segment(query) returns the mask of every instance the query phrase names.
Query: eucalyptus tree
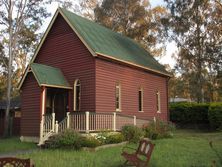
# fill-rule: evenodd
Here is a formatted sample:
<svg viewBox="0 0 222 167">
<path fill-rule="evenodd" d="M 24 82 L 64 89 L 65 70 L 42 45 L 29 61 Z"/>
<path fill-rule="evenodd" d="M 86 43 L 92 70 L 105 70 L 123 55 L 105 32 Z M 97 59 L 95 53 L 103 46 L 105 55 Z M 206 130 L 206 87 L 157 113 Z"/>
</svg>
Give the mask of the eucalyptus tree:
<svg viewBox="0 0 222 167">
<path fill-rule="evenodd" d="M 0 16 L 0 40 L 3 47 L 1 57 L 1 61 L 6 70 L 5 72 L 7 77 L 7 89 L 6 93 L 7 107 L 5 117 L 5 128 L 4 135 L 5 137 L 9 136 L 9 118 L 10 102 L 12 91 L 16 88 L 12 86 L 13 75 L 15 75 L 15 71 L 19 68 L 18 63 L 18 59 L 22 54 L 25 58 L 33 49 L 38 37 L 37 32 L 41 26 L 45 18 L 49 16 L 49 14 L 46 9 L 45 5 L 47 2 L 43 0 L 0 0 L 0 9 L 1 7 Z"/>
</svg>

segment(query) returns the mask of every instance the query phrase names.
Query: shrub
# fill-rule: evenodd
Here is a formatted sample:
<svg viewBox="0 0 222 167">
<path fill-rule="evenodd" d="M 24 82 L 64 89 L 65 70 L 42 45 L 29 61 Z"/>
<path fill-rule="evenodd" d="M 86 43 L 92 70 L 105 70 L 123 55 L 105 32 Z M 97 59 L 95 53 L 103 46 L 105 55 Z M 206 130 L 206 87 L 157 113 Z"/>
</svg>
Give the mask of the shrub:
<svg viewBox="0 0 222 167">
<path fill-rule="evenodd" d="M 173 122 L 180 124 L 209 124 L 208 116 L 208 112 L 209 104 L 203 103 L 197 104 L 199 103 L 171 103 L 170 106 L 170 120 Z"/>
<path fill-rule="evenodd" d="M 212 103 L 209 108 L 208 117 L 209 115 L 209 120 L 211 128 L 216 129 L 222 129 L 222 103 Z"/>
<path fill-rule="evenodd" d="M 82 137 L 81 144 L 82 147 L 88 147 L 93 148 L 101 145 L 101 142 L 95 138 L 91 136 L 89 137 Z"/>
<path fill-rule="evenodd" d="M 151 139 L 155 139 L 168 138 L 173 136 L 173 132 L 175 129 L 175 125 L 173 123 L 169 122 L 170 123 L 159 120 L 156 120 L 156 122 L 154 121 L 152 121 L 148 124 L 143 127 L 144 133 L 145 131 L 145 136 Z"/>
<path fill-rule="evenodd" d="M 122 133 L 111 133 L 107 135 L 105 142 L 107 144 L 119 143 L 124 141 L 124 137 Z"/>
<path fill-rule="evenodd" d="M 139 128 L 133 125 L 126 125 L 122 127 L 122 133 L 125 139 L 126 140 L 130 142 L 137 143 L 140 139 L 144 135 L 142 129 Z"/>
<path fill-rule="evenodd" d="M 69 148 L 73 149 L 78 150 L 81 148 L 81 140 L 82 138 L 79 133 L 73 130 L 69 130 L 71 129 L 67 130 L 59 134 L 54 136 L 51 140 L 51 143 L 49 144 L 49 148 Z"/>
</svg>

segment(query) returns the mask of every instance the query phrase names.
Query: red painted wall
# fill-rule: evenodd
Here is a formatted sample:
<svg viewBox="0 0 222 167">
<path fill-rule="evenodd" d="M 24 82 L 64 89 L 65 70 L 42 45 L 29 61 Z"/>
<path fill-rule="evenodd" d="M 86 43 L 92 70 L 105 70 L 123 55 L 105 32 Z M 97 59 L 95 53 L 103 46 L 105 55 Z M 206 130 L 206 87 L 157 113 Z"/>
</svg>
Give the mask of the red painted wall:
<svg viewBox="0 0 222 167">
<path fill-rule="evenodd" d="M 81 111 L 95 111 L 95 61 L 93 57 L 77 36 L 63 18 L 59 15 L 54 23 L 53 27 L 49 33 L 41 49 L 36 58 L 35 63 L 38 63 L 60 68 L 71 86 L 73 86 L 75 80 L 80 78 L 81 86 Z M 71 108 L 73 111 L 73 90 L 71 93 L 72 100 L 71 98 Z"/>
<path fill-rule="evenodd" d="M 40 98 L 41 90 L 39 86 L 32 73 L 29 73 L 26 78 L 25 82 L 23 83 L 21 95 L 21 136 L 39 136 L 40 126 Z"/>
<path fill-rule="evenodd" d="M 154 116 L 158 117 L 164 120 L 167 120 L 167 78 L 152 74 L 141 70 L 110 62 L 100 59 L 96 59 L 96 112 L 115 112 L 115 89 L 116 83 L 120 82 L 121 86 L 122 114 L 133 115 L 146 119 L 153 119 Z M 144 93 L 143 97 L 144 107 L 144 112 L 138 112 L 138 91 L 140 87 L 143 87 Z M 161 96 L 161 113 L 157 113 L 156 106 L 156 93 L 159 89 Z"/>
<path fill-rule="evenodd" d="M 93 57 L 77 36 L 61 16 L 59 15 L 55 21 L 53 26 L 43 44 L 34 62 L 43 64 L 55 67 L 60 68 L 71 86 L 73 86 L 75 79 L 80 79 L 81 85 L 81 111 L 95 111 L 95 61 Z M 22 109 L 21 132 L 21 136 L 39 136 L 40 119 L 40 102 L 41 90 L 32 74 L 28 74 L 21 89 L 22 91 Z M 71 90 L 71 102 L 70 107 L 73 112 L 73 90 Z"/>
</svg>

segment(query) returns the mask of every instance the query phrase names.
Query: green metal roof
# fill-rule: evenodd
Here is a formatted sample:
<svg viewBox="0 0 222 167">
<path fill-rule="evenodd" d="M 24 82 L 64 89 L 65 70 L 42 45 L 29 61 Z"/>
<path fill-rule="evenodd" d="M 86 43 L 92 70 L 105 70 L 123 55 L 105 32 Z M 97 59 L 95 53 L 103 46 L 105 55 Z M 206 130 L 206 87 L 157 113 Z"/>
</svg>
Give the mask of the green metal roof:
<svg viewBox="0 0 222 167">
<path fill-rule="evenodd" d="M 41 64 L 33 63 L 31 63 L 30 66 L 31 70 L 33 73 L 40 87 L 41 86 L 58 87 L 64 88 L 71 89 L 71 88 L 60 69 L 53 67 Z"/>
<path fill-rule="evenodd" d="M 98 24 L 75 14 L 64 9 L 60 8 L 60 10 L 72 26 L 84 40 L 87 44 L 94 52 L 98 54 L 100 53 L 114 58 L 141 66 L 163 73 L 167 75 L 169 75 L 169 74 L 165 69 L 163 65 L 162 65 L 150 55 L 147 51 L 133 40 L 120 34 L 113 31 Z"/>
</svg>

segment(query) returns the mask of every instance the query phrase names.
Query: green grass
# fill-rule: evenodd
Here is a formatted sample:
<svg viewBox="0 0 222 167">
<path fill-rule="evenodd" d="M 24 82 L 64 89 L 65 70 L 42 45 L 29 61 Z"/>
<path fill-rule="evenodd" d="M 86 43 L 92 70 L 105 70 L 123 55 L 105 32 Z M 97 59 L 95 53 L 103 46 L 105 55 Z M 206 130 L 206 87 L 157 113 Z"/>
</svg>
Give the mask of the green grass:
<svg viewBox="0 0 222 167">
<path fill-rule="evenodd" d="M 216 166 L 222 166 L 222 133 L 211 133 L 189 130 L 177 130 L 174 138 L 168 139 L 164 139 L 153 141 L 156 145 L 150 161 L 150 166 L 153 167 L 203 167 L 207 167 L 211 166 L 213 161 L 216 161 Z M 33 153 L 24 155 L 20 155 L 20 157 L 31 158 L 36 166 L 41 167 L 62 167 L 60 166 L 69 167 L 116 167 L 120 166 L 124 163 L 124 159 L 121 156 L 122 147 L 112 147 L 114 148 L 109 148 L 95 152 L 80 151 L 64 150 L 39 150 Z M 213 141 L 213 145 L 217 152 L 212 150 L 209 145 L 209 141 Z M 136 147 L 136 145 L 132 145 L 130 146 Z M 218 154 L 221 158 L 216 155 Z"/>
<path fill-rule="evenodd" d="M 4 139 L 0 139 L 0 154 L 11 152 L 13 152 L 19 150 L 25 150 L 34 149 L 36 148 L 36 144 L 32 143 L 22 142 L 21 143 L 18 137 L 14 137 L 12 138 Z"/>
</svg>

